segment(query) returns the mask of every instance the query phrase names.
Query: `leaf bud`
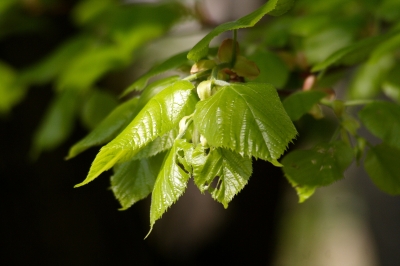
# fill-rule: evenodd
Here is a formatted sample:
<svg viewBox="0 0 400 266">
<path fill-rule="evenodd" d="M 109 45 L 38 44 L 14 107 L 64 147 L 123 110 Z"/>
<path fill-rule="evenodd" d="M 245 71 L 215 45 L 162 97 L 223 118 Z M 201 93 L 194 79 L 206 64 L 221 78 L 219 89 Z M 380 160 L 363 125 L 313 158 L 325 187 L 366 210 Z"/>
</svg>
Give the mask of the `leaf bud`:
<svg viewBox="0 0 400 266">
<path fill-rule="evenodd" d="M 210 80 L 205 80 L 207 81 L 202 81 L 197 87 L 197 93 L 200 99 L 200 100 L 204 100 L 208 98 L 212 95 L 212 90 L 211 92 L 212 86 L 212 81 Z"/>
<path fill-rule="evenodd" d="M 235 64 L 233 70 L 238 76 L 250 79 L 254 79 L 260 74 L 260 70 L 254 62 L 249 60 L 242 56 L 237 56 Z"/>
<path fill-rule="evenodd" d="M 218 51 L 218 58 L 221 63 L 228 63 L 232 61 L 233 57 L 234 45 L 233 46 L 234 42 L 233 39 L 225 39 L 221 44 Z M 240 50 L 238 42 L 236 42 L 236 48 L 235 46 L 236 56 L 239 56 L 240 52 Z"/>
<path fill-rule="evenodd" d="M 192 67 L 190 71 L 191 74 L 194 74 L 203 71 L 211 69 L 215 67 L 216 66 L 216 62 L 213 60 L 201 60 L 197 62 L 196 62 Z"/>
<path fill-rule="evenodd" d="M 203 147 L 204 147 L 208 146 L 208 143 L 206 138 L 202 135 L 200 135 L 200 142 Z"/>
</svg>

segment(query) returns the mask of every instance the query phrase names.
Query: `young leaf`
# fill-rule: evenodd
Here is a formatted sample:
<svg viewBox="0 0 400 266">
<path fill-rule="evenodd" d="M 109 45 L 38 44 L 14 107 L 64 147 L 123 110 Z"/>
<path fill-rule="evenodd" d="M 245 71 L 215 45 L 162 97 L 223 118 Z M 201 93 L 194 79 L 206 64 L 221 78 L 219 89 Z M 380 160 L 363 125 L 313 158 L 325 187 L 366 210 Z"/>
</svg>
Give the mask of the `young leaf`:
<svg viewBox="0 0 400 266">
<path fill-rule="evenodd" d="M 39 155 L 41 151 L 54 149 L 64 141 L 68 137 L 72 130 L 77 109 L 77 95 L 75 91 L 67 90 L 57 95 L 55 99 L 54 99 L 46 113 L 44 118 L 36 132 L 34 137 L 32 150 L 31 153 L 34 158 Z"/>
<path fill-rule="evenodd" d="M 186 51 L 181 53 L 180 53 L 173 56 L 168 59 L 162 63 L 156 66 L 151 69 L 132 84 L 123 92 L 122 96 L 124 96 L 133 91 L 139 91 L 146 87 L 148 80 L 152 77 L 156 76 L 165 72 L 172 69 L 175 69 L 181 66 L 187 64 L 188 60 L 186 56 L 188 52 Z"/>
<path fill-rule="evenodd" d="M 396 195 L 400 194 L 400 174 L 399 167 L 400 149 L 390 146 L 384 143 L 383 143 L 374 147 L 368 151 L 366 158 L 364 162 L 364 166 L 366 171 L 371 178 L 374 183 L 382 190 L 389 194 Z"/>
<path fill-rule="evenodd" d="M 196 102 L 196 97 L 192 91 L 193 85 L 187 81 L 178 81 L 158 94 L 153 98 L 146 105 L 129 125 L 113 140 L 101 149 L 97 155 L 91 167 L 87 178 L 81 183 L 74 187 L 78 187 L 86 184 L 93 180 L 103 172 L 109 169 L 117 163 L 129 160 L 145 146 L 158 137 L 163 135 L 177 126 L 181 118 L 192 113 Z"/>
<path fill-rule="evenodd" d="M 68 159 L 72 158 L 91 147 L 107 143 L 118 135 L 123 129 L 133 118 L 137 112 L 136 109 L 139 100 L 138 98 L 134 98 L 117 107 L 94 129 L 84 138 L 70 148 L 67 158 Z"/>
<path fill-rule="evenodd" d="M 219 172 L 217 174 L 219 177 L 218 182 L 215 188 L 211 187 L 210 190 L 212 197 L 219 202 L 223 204 L 224 208 L 228 208 L 228 204 L 233 198 L 233 197 L 241 191 L 247 183 L 252 173 L 252 163 L 251 158 L 247 157 L 243 157 L 235 152 L 225 149 L 218 148 L 220 149 L 214 150 L 219 154 L 219 158 L 214 167 L 219 168 Z M 204 168 L 203 171 L 208 170 L 207 168 Z"/>
<path fill-rule="evenodd" d="M 294 126 L 285 111 L 275 89 L 270 84 L 252 83 L 244 84 L 233 84 L 223 87 L 214 95 L 206 100 L 201 101 L 197 104 L 193 119 L 194 123 L 197 127 L 200 133 L 205 136 L 210 146 L 229 148 L 242 155 L 251 156 L 279 164 L 276 160 L 282 155 L 290 141 L 296 136 L 297 132 Z"/>
<path fill-rule="evenodd" d="M 165 154 L 163 153 L 158 154 L 158 155 L 140 160 L 134 160 L 123 163 L 114 167 L 114 174 L 111 178 L 111 188 L 115 196 L 119 201 L 122 207 L 121 210 L 125 210 L 138 201 L 148 196 L 154 188 L 154 184 L 161 167 Z"/>
<path fill-rule="evenodd" d="M 178 153 L 182 152 L 184 153 L 193 146 L 180 139 L 181 140 L 176 140 L 172 148 L 169 152 L 163 164 L 160 172 L 157 177 L 152 194 L 152 198 L 150 212 L 150 226 L 153 227 L 155 223 L 162 215 L 185 191 L 190 175 L 179 164 L 178 157 Z"/>
<path fill-rule="evenodd" d="M 325 92 L 313 90 L 308 91 L 301 91 L 293 94 L 289 96 L 282 102 L 285 109 L 292 121 L 295 121 L 301 118 L 305 114 L 311 110 L 313 106 L 319 102 L 322 98 L 326 96 Z"/>
<path fill-rule="evenodd" d="M 253 27 L 263 16 L 267 14 L 275 16 L 281 15 L 285 13 L 293 6 L 294 0 L 269 0 L 268 2 L 253 12 L 235 21 L 222 24 L 218 26 L 208 34 L 189 51 L 187 58 L 191 60 L 196 62 L 208 55 L 209 44 L 213 38 L 226 31 L 238 29 L 242 28 Z"/>
<path fill-rule="evenodd" d="M 350 165 L 354 157 L 353 150 L 344 143 L 340 141 L 337 141 L 332 143 L 323 143 L 318 145 L 311 150 L 297 150 L 290 153 L 283 158 L 282 163 L 284 165 L 283 170 L 287 178 L 292 182 L 301 186 L 311 187 L 309 188 L 328 185 L 342 178 L 344 170 Z"/>
<path fill-rule="evenodd" d="M 387 144 L 400 149 L 400 106 L 396 104 L 389 102 L 374 102 L 365 106 L 358 114 L 362 122 L 371 133 L 380 138 Z"/>
</svg>

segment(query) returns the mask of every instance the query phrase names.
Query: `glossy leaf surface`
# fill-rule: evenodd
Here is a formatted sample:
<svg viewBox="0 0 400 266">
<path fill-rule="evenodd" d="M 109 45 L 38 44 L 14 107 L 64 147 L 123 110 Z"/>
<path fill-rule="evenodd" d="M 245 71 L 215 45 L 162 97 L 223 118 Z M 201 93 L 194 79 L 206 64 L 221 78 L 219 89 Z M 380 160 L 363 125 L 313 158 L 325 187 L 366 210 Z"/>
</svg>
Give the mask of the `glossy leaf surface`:
<svg viewBox="0 0 400 266">
<path fill-rule="evenodd" d="M 375 102 L 367 105 L 359 112 L 359 116 L 362 122 L 369 131 L 381 139 L 387 144 L 400 149 L 400 106 L 396 104 L 389 102 Z"/>
<path fill-rule="evenodd" d="M 119 201 L 124 211 L 138 201 L 148 196 L 153 190 L 155 181 L 162 165 L 165 154 L 161 153 L 156 156 L 139 160 L 134 160 L 123 163 L 114 167 L 114 174 L 111 178 L 111 188 L 115 196 Z"/>
<path fill-rule="evenodd" d="M 343 178 L 343 173 L 353 160 L 354 157 L 353 150 L 343 142 L 337 141 L 336 142 L 319 144 L 311 150 L 297 150 L 290 153 L 282 159 L 282 164 L 284 165 L 283 170 L 287 178 L 296 184 L 309 187 L 324 186 L 328 185 L 338 180 Z"/>
<path fill-rule="evenodd" d="M 191 49 L 187 56 L 191 60 L 196 62 L 208 55 L 208 49 L 209 44 L 213 38 L 226 31 L 250 27 L 254 26 L 264 15 L 269 14 L 275 16 L 281 15 L 285 13 L 293 6 L 294 0 L 269 0 L 268 2 L 253 12 L 235 21 L 222 24 L 216 27 Z"/>
<path fill-rule="evenodd" d="M 305 114 L 311 110 L 313 106 L 319 102 L 327 94 L 321 91 L 312 90 L 310 91 L 303 91 L 297 92 L 289 96 L 282 102 L 285 109 L 292 121 L 295 121 L 301 118 Z"/>
<path fill-rule="evenodd" d="M 129 160 L 144 147 L 152 141 L 168 132 L 178 125 L 181 118 L 192 113 L 195 105 L 196 99 L 192 91 L 193 85 L 187 81 L 178 81 L 155 96 L 148 103 L 128 126 L 113 140 L 101 149 L 97 155 L 91 167 L 87 178 L 81 183 L 75 186 L 81 186 L 91 181 L 103 172 L 109 169 L 117 163 Z"/>
<path fill-rule="evenodd" d="M 248 156 L 252 156 L 275 163 L 277 159 L 281 156 L 292 139 L 296 136 L 297 132 L 294 126 L 285 111 L 275 89 L 270 84 L 252 83 L 245 84 L 233 84 L 223 87 L 214 95 L 207 100 L 201 101 L 197 104 L 194 116 L 194 122 L 201 134 L 205 136 L 208 142 L 211 146 L 231 149 L 238 153 Z"/>
<path fill-rule="evenodd" d="M 178 166 L 179 161 L 178 157 L 180 152 L 184 153 L 193 146 L 189 143 L 187 143 L 183 140 L 176 140 L 172 148 L 169 152 L 162 166 L 162 168 L 156 180 L 152 194 L 152 198 L 150 212 L 150 224 L 152 228 L 156 220 L 158 220 L 163 214 L 185 191 L 190 176 L 179 164 Z"/>
<path fill-rule="evenodd" d="M 400 149 L 390 146 L 384 143 L 381 144 L 370 149 L 368 152 L 364 162 L 364 166 L 366 171 L 373 181 L 379 188 L 387 193 L 394 195 L 400 194 L 400 174 L 399 167 Z"/>
<path fill-rule="evenodd" d="M 123 129 L 131 120 L 137 112 L 136 111 L 139 99 L 138 98 L 134 98 L 120 105 L 116 108 L 94 129 L 84 138 L 77 143 L 73 146 L 71 148 L 68 155 L 68 159 L 72 158 L 91 147 L 104 144 L 110 141 L 118 135 Z"/>
</svg>

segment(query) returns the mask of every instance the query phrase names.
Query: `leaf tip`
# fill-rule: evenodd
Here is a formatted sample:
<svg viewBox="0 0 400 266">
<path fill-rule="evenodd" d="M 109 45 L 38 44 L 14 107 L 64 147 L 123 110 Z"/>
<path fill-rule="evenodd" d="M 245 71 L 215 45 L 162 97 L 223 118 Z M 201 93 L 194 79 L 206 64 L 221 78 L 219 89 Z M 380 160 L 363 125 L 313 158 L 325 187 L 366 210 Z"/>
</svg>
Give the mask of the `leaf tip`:
<svg viewBox="0 0 400 266">
<path fill-rule="evenodd" d="M 147 239 L 147 238 L 150 234 L 152 232 L 154 223 L 153 223 L 150 228 L 149 232 L 147 234 L 144 238 L 144 240 Z"/>
</svg>

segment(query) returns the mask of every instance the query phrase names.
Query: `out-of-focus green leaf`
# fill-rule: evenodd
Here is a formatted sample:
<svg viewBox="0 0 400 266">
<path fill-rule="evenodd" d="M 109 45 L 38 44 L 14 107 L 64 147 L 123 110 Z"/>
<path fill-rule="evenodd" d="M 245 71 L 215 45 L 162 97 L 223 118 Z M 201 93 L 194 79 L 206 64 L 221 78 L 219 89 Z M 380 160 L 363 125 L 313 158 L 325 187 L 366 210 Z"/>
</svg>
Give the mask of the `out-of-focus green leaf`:
<svg viewBox="0 0 400 266">
<path fill-rule="evenodd" d="M 84 103 L 81 114 L 81 118 L 84 125 L 90 130 L 94 129 L 118 104 L 116 98 L 112 95 L 104 91 L 94 90 L 90 94 Z"/>
<path fill-rule="evenodd" d="M 161 153 L 156 156 L 139 160 L 133 160 L 114 166 L 114 174 L 111 178 L 111 188 L 115 196 L 119 201 L 122 207 L 121 210 L 125 210 L 138 201 L 147 197 L 152 192 L 157 176 L 158 175 L 165 156 L 165 153 Z"/>
<path fill-rule="evenodd" d="M 162 168 L 156 180 L 152 194 L 152 198 L 150 210 L 150 225 L 153 229 L 154 224 L 171 205 L 184 193 L 190 176 L 179 164 L 178 158 L 180 153 L 185 152 L 193 146 L 183 140 L 176 140 L 172 148 L 168 154 L 162 166 Z"/>
<path fill-rule="evenodd" d="M 400 51 L 400 30 L 399 32 L 383 42 L 376 47 L 372 53 L 370 57 L 369 62 L 372 63 L 379 62 L 380 58 L 384 56 L 393 56 L 393 55 L 396 51 Z"/>
<path fill-rule="evenodd" d="M 366 60 L 371 53 L 377 45 L 397 34 L 400 31 L 393 31 L 388 33 L 373 37 L 368 38 L 360 41 L 351 45 L 345 47 L 337 51 L 331 55 L 326 59 L 316 65 L 312 68 L 312 72 L 320 71 L 328 68 L 332 66 L 343 65 L 351 65 L 356 64 L 364 60 Z"/>
<path fill-rule="evenodd" d="M 284 165 L 283 170 L 287 178 L 292 182 L 302 187 L 303 186 L 311 188 L 328 185 L 338 180 L 343 178 L 343 173 L 348 166 L 350 165 L 354 158 L 353 150 L 344 143 L 340 141 L 335 141 L 337 142 L 319 144 L 311 150 L 297 150 L 290 153 L 283 158 L 282 163 Z"/>
<path fill-rule="evenodd" d="M 116 47 L 110 46 L 100 46 L 98 47 L 90 47 L 83 53 L 73 59 L 60 75 L 56 85 L 59 90 L 69 89 L 82 90 L 88 90 L 102 75 L 111 70 L 122 66 L 130 61 L 130 59 Z"/>
<path fill-rule="evenodd" d="M 286 83 L 288 79 L 289 75 L 289 70 L 287 66 L 280 57 L 275 54 L 271 52 L 267 51 L 258 50 L 248 58 L 256 63 L 260 71 L 260 75 L 253 81 L 260 82 L 269 83 L 278 88 L 282 88 Z"/>
<path fill-rule="evenodd" d="M 77 56 L 86 50 L 90 42 L 90 39 L 86 37 L 77 37 L 63 43 L 62 45 L 53 52 L 38 63 L 27 69 L 21 73 L 21 79 L 24 83 L 31 84 L 42 84 L 47 83 L 51 81 L 57 77 L 60 73 L 66 69 L 71 61 Z"/>
<path fill-rule="evenodd" d="M 91 147 L 98 145 L 104 144 L 116 137 L 125 127 L 133 118 L 137 113 L 138 98 L 134 98 L 115 108 L 103 121 L 98 124 L 96 128 L 91 131 L 88 135 L 73 146 L 71 148 L 67 157 L 67 159 L 72 158 Z"/>
<path fill-rule="evenodd" d="M 377 10 L 377 12 L 378 16 L 386 20 L 386 21 L 393 22 L 399 21 L 400 17 L 400 2 L 396 0 L 382 0 L 384 1 L 380 1 L 380 4 Z"/>
<path fill-rule="evenodd" d="M 397 64 L 387 75 L 385 80 L 382 85 L 383 89 L 383 92 L 389 97 L 394 100 L 398 103 L 400 103 L 400 74 L 399 76 L 400 70 L 400 64 Z"/>
<path fill-rule="evenodd" d="M 332 25 L 322 29 L 316 33 L 311 35 L 307 37 L 303 40 L 303 49 L 306 56 L 308 62 L 312 64 L 323 62 L 325 60 L 333 53 L 344 47 L 348 46 L 352 41 L 353 37 L 353 33 L 345 27 Z"/>
<path fill-rule="evenodd" d="M 115 10 L 116 6 L 116 1 L 112 0 L 86 0 L 84 1 L 80 1 L 75 7 L 72 14 L 73 14 L 74 21 L 79 25 L 83 25 L 88 23 L 92 21 L 111 9 Z"/>
<path fill-rule="evenodd" d="M 284 109 L 276 91 L 271 85 L 259 83 L 248 83 L 244 84 L 233 84 L 223 87 L 214 95 L 206 100 L 201 101 L 197 104 L 193 120 L 200 133 L 204 135 L 210 145 L 216 147 L 222 147 L 234 150 L 238 153 L 248 156 L 252 156 L 266 160 L 277 165 L 280 165 L 276 160 L 282 155 L 290 141 L 296 136 L 297 132 L 293 124 Z"/>
<path fill-rule="evenodd" d="M 322 91 L 311 90 L 309 91 L 303 91 L 297 92 L 289 96 L 282 102 L 285 109 L 292 121 L 295 121 L 301 118 L 305 114 L 310 111 L 313 106 L 319 102 L 322 98 L 326 96 L 326 93 Z"/>
<path fill-rule="evenodd" d="M 365 106 L 358 114 L 362 122 L 368 130 L 376 136 L 380 138 L 387 144 L 400 149 L 400 106 L 396 104 L 389 102 L 374 102 Z"/>
<path fill-rule="evenodd" d="M 366 158 L 364 162 L 364 166 L 366 171 L 376 186 L 385 192 L 394 195 L 400 194 L 400 175 L 399 166 L 400 150 L 394 147 L 382 143 L 370 149 L 367 154 Z"/>
<path fill-rule="evenodd" d="M 263 16 L 267 14 L 275 16 L 281 15 L 285 13 L 293 6 L 294 0 L 269 0 L 268 2 L 253 12 L 235 21 L 222 24 L 216 27 L 191 49 L 187 56 L 191 60 L 196 62 L 208 55 L 208 48 L 209 44 L 213 38 L 226 31 L 250 27 L 254 26 Z"/>
<path fill-rule="evenodd" d="M 169 70 L 177 68 L 187 63 L 188 59 L 186 58 L 187 52 L 186 50 L 185 52 L 183 52 L 173 56 L 162 63 L 156 66 L 151 69 L 137 80 L 123 92 L 123 96 L 133 91 L 137 90 L 139 91 L 146 87 L 147 83 L 150 78 L 163 73 Z"/>
<path fill-rule="evenodd" d="M 59 94 L 58 94 L 50 105 L 41 123 L 34 136 L 31 153 L 33 157 L 37 157 L 41 152 L 51 150 L 55 148 L 67 139 L 73 128 L 75 116 L 77 111 L 78 100 L 78 96 L 75 91 L 67 90 Z"/>
<path fill-rule="evenodd" d="M 251 158 L 242 156 L 230 150 L 218 148 L 219 149 L 213 149 L 206 155 L 203 147 L 200 144 L 193 152 L 192 164 L 194 181 L 201 191 L 209 190 L 213 198 L 224 205 L 226 209 L 229 203 L 237 193 L 239 193 L 247 183 L 252 173 L 252 165 Z M 215 178 L 219 178 L 216 187 L 212 187 L 212 183 Z"/>
<path fill-rule="evenodd" d="M 349 89 L 348 94 L 351 99 L 369 99 L 374 97 L 378 95 L 381 90 L 382 84 L 385 78 L 386 74 L 390 71 L 394 64 L 394 59 L 390 54 L 381 58 L 375 63 L 370 63 L 369 61 L 359 67 L 350 85 Z"/>
<path fill-rule="evenodd" d="M 4 15 L 2 14 L 4 13 L 10 8 L 14 5 L 16 5 L 18 2 L 18 0 L 3 0 L 1 1 L 0 2 L 0 15 Z"/>
<path fill-rule="evenodd" d="M 9 66 L 1 62 L 0 63 L 0 115 L 8 113 L 14 105 L 15 106 L 19 102 L 20 102 L 25 95 L 26 91 L 27 91 L 25 87 L 18 82 L 18 78 L 16 72 Z"/>
<path fill-rule="evenodd" d="M 91 167 L 87 178 L 81 183 L 74 186 L 77 187 L 87 184 L 93 180 L 103 172 L 109 169 L 117 163 L 129 160 L 144 147 L 152 141 L 168 132 L 178 125 L 179 121 L 185 116 L 191 114 L 194 110 L 195 104 L 197 100 L 192 90 L 194 87 L 189 81 L 178 81 L 161 92 L 151 99 L 148 103 L 139 113 L 135 118 L 117 137 L 101 149 L 97 155 Z"/>
</svg>

